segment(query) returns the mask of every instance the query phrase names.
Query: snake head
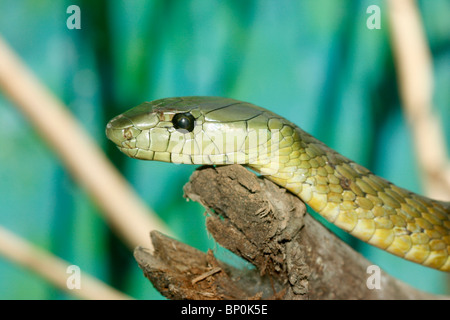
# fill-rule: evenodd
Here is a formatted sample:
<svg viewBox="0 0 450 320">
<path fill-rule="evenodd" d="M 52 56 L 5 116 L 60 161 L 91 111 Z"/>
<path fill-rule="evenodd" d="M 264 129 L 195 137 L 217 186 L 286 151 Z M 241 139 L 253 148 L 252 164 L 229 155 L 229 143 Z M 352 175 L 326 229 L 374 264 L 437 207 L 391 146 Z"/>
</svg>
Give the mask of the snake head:
<svg viewBox="0 0 450 320">
<path fill-rule="evenodd" d="M 114 118 L 106 126 L 106 136 L 117 145 L 120 150 L 130 157 L 147 160 L 154 160 L 178 163 L 201 164 L 253 164 L 276 159 L 275 155 L 267 153 L 274 151 L 278 151 L 283 145 L 284 136 L 279 133 L 286 125 L 281 118 L 266 110 L 251 104 L 232 99 L 216 97 L 181 97 L 177 98 L 167 98 L 144 103 Z M 292 136 L 293 130 L 285 130 Z M 288 142 L 293 144 L 292 137 Z"/>
</svg>

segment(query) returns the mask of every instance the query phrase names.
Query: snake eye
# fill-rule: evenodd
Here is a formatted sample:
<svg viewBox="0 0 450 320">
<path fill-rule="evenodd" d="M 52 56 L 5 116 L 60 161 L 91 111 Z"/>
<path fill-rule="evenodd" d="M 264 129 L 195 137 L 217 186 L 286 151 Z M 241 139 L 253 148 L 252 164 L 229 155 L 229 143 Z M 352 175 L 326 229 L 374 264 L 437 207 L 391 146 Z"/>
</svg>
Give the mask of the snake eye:
<svg viewBox="0 0 450 320">
<path fill-rule="evenodd" d="M 190 132 L 193 131 L 195 123 L 195 118 L 189 113 L 177 113 L 179 114 L 175 114 L 172 120 L 175 129 L 182 129 L 186 130 Z"/>
</svg>

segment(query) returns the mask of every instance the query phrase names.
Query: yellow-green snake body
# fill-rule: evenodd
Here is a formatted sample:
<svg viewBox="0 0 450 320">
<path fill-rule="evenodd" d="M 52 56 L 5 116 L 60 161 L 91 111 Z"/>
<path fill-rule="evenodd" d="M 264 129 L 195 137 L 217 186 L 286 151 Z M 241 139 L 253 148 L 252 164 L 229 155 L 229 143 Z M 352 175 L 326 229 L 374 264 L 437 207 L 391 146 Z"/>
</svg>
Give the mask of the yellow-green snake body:
<svg viewBox="0 0 450 320">
<path fill-rule="evenodd" d="M 446 272 L 450 272 L 450 204 L 430 199 L 401 188 L 374 174 L 367 169 L 339 154 L 289 121 L 265 109 L 248 103 L 222 97 L 177 97 L 146 102 L 112 119 L 107 125 L 106 134 L 126 155 L 134 158 L 178 163 L 223 165 L 237 163 L 246 165 L 298 196 L 314 210 L 331 222 L 358 238 L 380 248 L 411 261 Z"/>
</svg>

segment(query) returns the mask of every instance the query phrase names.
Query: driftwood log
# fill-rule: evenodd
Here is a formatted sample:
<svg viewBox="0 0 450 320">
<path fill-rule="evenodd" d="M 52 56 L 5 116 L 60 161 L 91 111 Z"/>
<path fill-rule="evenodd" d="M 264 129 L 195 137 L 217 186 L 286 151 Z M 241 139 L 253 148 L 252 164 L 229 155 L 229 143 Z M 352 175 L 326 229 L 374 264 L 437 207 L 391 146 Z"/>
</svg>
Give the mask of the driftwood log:
<svg viewBox="0 0 450 320">
<path fill-rule="evenodd" d="M 141 247 L 136 248 L 134 255 L 144 274 L 161 294 L 170 299 L 322 299 L 435 299 L 439 297 L 419 291 L 381 271 L 380 278 L 380 289 L 369 289 L 367 282 L 370 275 L 366 269 L 372 264 L 306 213 L 306 207 L 301 200 L 263 177 L 258 177 L 253 173 L 239 165 L 226 166 L 198 168 L 184 188 L 185 197 L 201 203 L 207 210 L 206 225 L 209 232 L 219 244 L 253 264 L 256 268 L 249 270 L 239 270 L 216 259 L 211 251 L 205 253 L 154 231 L 150 233 L 155 252 Z"/>
</svg>

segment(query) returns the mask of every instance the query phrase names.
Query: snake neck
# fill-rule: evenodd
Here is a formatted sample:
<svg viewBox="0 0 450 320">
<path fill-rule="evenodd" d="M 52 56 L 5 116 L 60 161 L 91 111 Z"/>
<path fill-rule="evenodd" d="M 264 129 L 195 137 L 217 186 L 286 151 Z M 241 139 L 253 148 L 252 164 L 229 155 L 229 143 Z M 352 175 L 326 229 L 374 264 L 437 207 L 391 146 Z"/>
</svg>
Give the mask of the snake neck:
<svg viewBox="0 0 450 320">
<path fill-rule="evenodd" d="M 390 182 L 375 175 L 367 169 L 339 154 L 300 129 L 295 127 L 288 146 L 282 144 L 286 139 L 282 136 L 279 148 L 273 147 L 277 152 L 270 162 L 261 161 L 249 166 L 296 195 L 327 220 L 361 240 L 409 260 L 445 271 L 450 271 L 450 235 L 449 205 L 441 202 L 432 200 L 396 186 Z"/>
</svg>

